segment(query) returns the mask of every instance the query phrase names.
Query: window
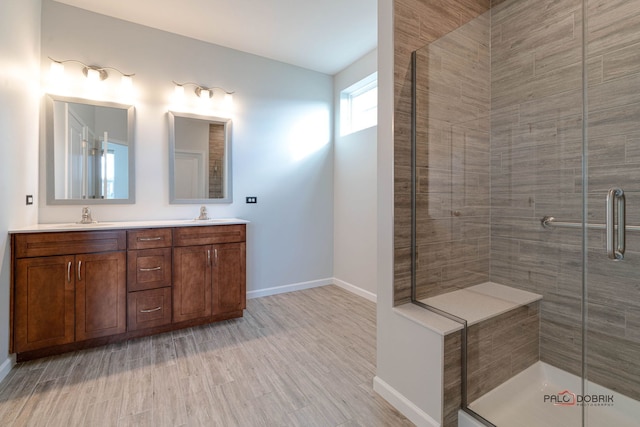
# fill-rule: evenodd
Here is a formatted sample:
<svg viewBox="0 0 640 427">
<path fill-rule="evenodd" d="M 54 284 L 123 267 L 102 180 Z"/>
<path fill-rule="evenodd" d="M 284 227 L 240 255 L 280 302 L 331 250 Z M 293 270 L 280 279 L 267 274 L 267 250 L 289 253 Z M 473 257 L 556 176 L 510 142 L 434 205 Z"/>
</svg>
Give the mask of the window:
<svg viewBox="0 0 640 427">
<path fill-rule="evenodd" d="M 341 129 L 340 134 L 343 136 L 377 125 L 377 72 L 358 82 L 344 90 L 340 93 Z"/>
</svg>

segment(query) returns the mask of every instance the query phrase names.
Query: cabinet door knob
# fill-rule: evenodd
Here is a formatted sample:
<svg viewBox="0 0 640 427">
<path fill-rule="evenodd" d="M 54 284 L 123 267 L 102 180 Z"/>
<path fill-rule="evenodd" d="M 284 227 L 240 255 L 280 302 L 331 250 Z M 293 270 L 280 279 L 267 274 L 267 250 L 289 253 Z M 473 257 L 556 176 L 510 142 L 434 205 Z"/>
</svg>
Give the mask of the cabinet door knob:
<svg viewBox="0 0 640 427">
<path fill-rule="evenodd" d="M 211 265 L 211 252 L 209 248 L 207 251 L 207 255 L 208 265 Z"/>
</svg>

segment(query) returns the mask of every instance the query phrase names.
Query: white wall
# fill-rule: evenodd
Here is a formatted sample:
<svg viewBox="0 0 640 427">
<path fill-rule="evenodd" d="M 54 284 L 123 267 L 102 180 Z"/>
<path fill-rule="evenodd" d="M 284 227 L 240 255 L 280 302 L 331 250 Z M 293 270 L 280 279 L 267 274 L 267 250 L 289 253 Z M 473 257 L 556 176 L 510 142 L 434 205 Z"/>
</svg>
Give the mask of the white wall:
<svg viewBox="0 0 640 427">
<path fill-rule="evenodd" d="M 377 224 L 376 204 L 377 184 L 377 127 L 373 127 L 340 137 L 340 92 L 377 71 L 377 50 L 374 50 L 334 76 L 334 118 L 335 122 L 334 139 L 334 251 L 333 258 L 335 283 L 375 301 L 376 290 Z"/>
<path fill-rule="evenodd" d="M 47 0 L 43 0 L 42 23 L 42 72 L 48 73 L 49 56 L 58 60 L 75 59 L 88 64 L 115 67 L 127 73 L 135 73 L 134 84 L 136 91 L 136 201 L 135 205 L 93 206 L 93 217 L 103 221 L 192 218 L 198 215 L 199 205 L 170 205 L 168 186 L 168 124 L 166 115 L 174 90 L 172 80 L 221 87 L 234 91 L 233 136 L 233 205 L 207 205 L 211 217 L 239 217 L 249 220 L 247 254 L 247 288 L 250 297 L 267 288 L 304 283 L 328 283 L 333 274 L 333 207 L 332 124 L 333 82 L 330 76 L 248 54 L 89 12 Z M 39 210 L 40 222 L 67 222 L 79 219 L 80 206 L 47 206 L 43 190 Z M 64 71 L 76 79 L 83 78 L 79 68 L 68 63 Z M 245 196 L 258 196 L 258 204 L 245 204 Z M 188 86 L 185 91 L 186 97 L 196 97 Z"/>
<path fill-rule="evenodd" d="M 0 211 L 0 380 L 7 374 L 11 366 L 9 355 L 10 244 L 7 232 L 10 228 L 26 226 L 37 222 L 37 205 L 26 206 L 25 197 L 28 193 L 37 197 L 38 183 L 38 117 L 40 54 L 40 0 L 1 0 L 0 5 L 0 200 L 2 204 Z"/>
</svg>

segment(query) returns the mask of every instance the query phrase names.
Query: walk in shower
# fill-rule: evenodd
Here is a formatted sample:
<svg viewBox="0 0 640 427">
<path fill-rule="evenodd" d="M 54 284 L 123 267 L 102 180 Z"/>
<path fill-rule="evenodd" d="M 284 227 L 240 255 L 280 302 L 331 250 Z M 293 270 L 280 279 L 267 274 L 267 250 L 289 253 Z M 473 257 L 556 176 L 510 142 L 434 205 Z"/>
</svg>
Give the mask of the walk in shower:
<svg viewBox="0 0 640 427">
<path fill-rule="evenodd" d="M 640 0 L 492 0 L 468 0 L 479 13 L 413 52 L 413 107 L 411 185 L 411 292 L 413 302 L 448 313 L 467 327 L 445 338 L 445 354 L 464 365 L 448 376 L 445 359 L 445 425 L 457 424 L 457 404 L 447 409 L 447 402 L 459 402 L 477 421 L 500 426 L 636 426 L 640 417 L 640 138 Z M 443 2 L 422 2 L 441 8 Z"/>
</svg>

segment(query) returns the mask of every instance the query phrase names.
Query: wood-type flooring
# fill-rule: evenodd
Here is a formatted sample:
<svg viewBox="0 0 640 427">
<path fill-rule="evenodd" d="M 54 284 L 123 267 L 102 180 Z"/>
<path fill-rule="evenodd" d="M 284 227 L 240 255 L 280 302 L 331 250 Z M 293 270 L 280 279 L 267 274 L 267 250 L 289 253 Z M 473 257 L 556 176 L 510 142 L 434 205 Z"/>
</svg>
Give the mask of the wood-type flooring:
<svg viewBox="0 0 640 427">
<path fill-rule="evenodd" d="M 335 286 L 317 288 L 249 300 L 243 318 L 173 332 L 27 362 L 17 365 L 0 385 L 0 426 L 154 426 L 248 426 L 360 427 L 413 425 L 372 390 L 372 381 L 375 374 L 376 338 L 376 317 L 375 304 Z"/>
</svg>

